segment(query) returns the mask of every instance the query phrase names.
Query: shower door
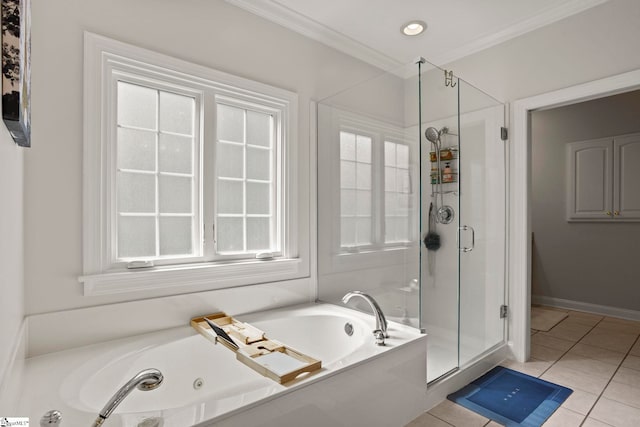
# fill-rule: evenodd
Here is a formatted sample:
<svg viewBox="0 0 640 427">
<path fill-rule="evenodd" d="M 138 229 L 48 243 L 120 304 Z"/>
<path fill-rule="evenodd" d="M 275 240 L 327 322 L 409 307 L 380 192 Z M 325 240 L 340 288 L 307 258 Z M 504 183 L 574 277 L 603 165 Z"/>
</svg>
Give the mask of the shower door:
<svg viewBox="0 0 640 427">
<path fill-rule="evenodd" d="M 505 166 L 506 142 L 501 139 L 501 129 L 504 125 L 504 105 L 464 81 L 459 79 L 458 86 L 460 104 L 459 125 L 460 157 L 459 161 L 460 179 L 458 246 L 459 250 L 459 365 L 464 366 L 504 341 L 505 323 L 502 307 L 505 302 L 505 249 L 506 209 Z"/>
</svg>

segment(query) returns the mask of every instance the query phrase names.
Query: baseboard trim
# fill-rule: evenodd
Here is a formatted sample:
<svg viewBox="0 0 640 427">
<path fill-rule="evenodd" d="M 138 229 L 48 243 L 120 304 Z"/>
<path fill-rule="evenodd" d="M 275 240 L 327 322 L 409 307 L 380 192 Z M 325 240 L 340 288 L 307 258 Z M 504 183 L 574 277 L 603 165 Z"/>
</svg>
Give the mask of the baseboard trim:
<svg viewBox="0 0 640 427">
<path fill-rule="evenodd" d="M 640 321 L 640 311 L 602 305 L 588 303 L 551 297 L 535 295 L 532 295 L 532 303 L 536 304 L 568 309 L 602 315 L 620 318 L 629 320 Z"/>
</svg>

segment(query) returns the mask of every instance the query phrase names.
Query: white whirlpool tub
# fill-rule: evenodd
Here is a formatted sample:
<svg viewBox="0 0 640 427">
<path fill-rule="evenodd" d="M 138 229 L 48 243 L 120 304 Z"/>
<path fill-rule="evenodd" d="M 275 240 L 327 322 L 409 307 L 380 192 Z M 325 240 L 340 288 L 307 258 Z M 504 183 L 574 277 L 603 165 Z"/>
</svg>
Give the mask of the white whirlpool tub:
<svg viewBox="0 0 640 427">
<path fill-rule="evenodd" d="M 104 427 L 130 427 L 156 425 L 164 427 L 205 426 L 321 426 L 402 426 L 425 410 L 426 374 L 426 336 L 407 326 L 390 321 L 387 346 L 376 346 L 371 332 L 375 323 L 374 316 L 327 304 L 309 304 L 240 316 L 239 320 L 249 323 L 266 332 L 268 336 L 322 361 L 322 370 L 300 378 L 284 386 L 262 376 L 237 360 L 233 352 L 221 345 L 215 345 L 187 326 L 26 359 L 24 385 L 19 413 L 29 416 L 34 425 L 47 410 L 58 409 L 63 413 L 63 426 L 90 426 L 97 414 L 117 389 L 139 371 L 148 368 L 158 368 L 166 380 L 157 390 L 143 392 L 135 389 L 105 422 Z M 353 324 L 353 334 L 348 336 L 343 328 L 347 322 Z"/>
</svg>

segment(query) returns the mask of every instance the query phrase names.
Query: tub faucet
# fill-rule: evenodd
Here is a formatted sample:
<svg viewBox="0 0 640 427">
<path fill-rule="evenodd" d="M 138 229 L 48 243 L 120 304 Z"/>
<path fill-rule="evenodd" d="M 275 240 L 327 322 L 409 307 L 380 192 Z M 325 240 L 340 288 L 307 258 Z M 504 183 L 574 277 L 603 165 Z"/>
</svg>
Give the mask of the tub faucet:
<svg viewBox="0 0 640 427">
<path fill-rule="evenodd" d="M 376 337 L 376 344 L 380 345 L 384 345 L 384 338 L 388 338 L 387 327 L 387 321 L 380 307 L 373 297 L 360 291 L 349 291 L 342 299 L 343 303 L 347 304 L 350 299 L 354 297 L 359 297 L 368 302 L 374 314 L 376 321 L 376 328 L 373 332 Z"/>
<path fill-rule="evenodd" d="M 99 414 L 92 427 L 100 427 L 104 422 L 112 413 L 116 408 L 128 395 L 134 388 L 144 391 L 154 390 L 162 384 L 163 380 L 163 375 L 158 369 L 147 369 L 140 372 L 132 378 L 117 391 L 105 406 Z"/>
</svg>

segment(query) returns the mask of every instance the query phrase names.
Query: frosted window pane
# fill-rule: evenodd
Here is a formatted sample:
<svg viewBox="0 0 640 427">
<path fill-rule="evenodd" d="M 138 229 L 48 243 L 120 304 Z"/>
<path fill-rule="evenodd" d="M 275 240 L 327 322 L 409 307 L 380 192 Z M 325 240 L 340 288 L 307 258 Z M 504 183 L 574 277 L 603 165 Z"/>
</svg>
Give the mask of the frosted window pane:
<svg viewBox="0 0 640 427">
<path fill-rule="evenodd" d="M 243 251 L 243 218 L 226 218 L 218 217 L 218 221 L 216 226 L 217 236 L 217 250 L 220 252 L 234 252 Z"/>
<path fill-rule="evenodd" d="M 156 133 L 123 128 L 118 128 L 117 155 L 118 168 L 153 171 L 155 170 L 155 161 Z"/>
<path fill-rule="evenodd" d="M 155 256 L 155 219 L 152 217 L 118 217 L 118 258 L 142 257 Z"/>
<path fill-rule="evenodd" d="M 356 190 L 349 190 L 343 189 L 345 190 L 341 190 L 341 215 L 356 215 Z"/>
<path fill-rule="evenodd" d="M 355 218 L 341 218 L 341 246 L 355 246 L 356 241 L 355 238 L 356 233 L 355 224 Z"/>
<path fill-rule="evenodd" d="M 156 118 L 157 120 L 157 90 L 144 87 L 128 83 L 118 82 L 117 87 L 118 94 L 117 109 L 117 120 L 119 125 L 137 127 L 154 130 L 157 130 Z"/>
<path fill-rule="evenodd" d="M 396 191 L 396 168 L 392 167 L 385 167 L 385 191 Z"/>
<path fill-rule="evenodd" d="M 270 218 L 247 218 L 247 250 L 252 251 L 269 250 L 271 249 L 270 238 Z"/>
<path fill-rule="evenodd" d="M 397 170 L 399 182 L 397 183 L 398 191 L 404 193 L 409 193 L 410 191 L 410 179 L 408 170 L 404 169 Z"/>
<path fill-rule="evenodd" d="M 217 175 L 220 177 L 224 177 L 243 178 L 243 146 L 221 143 L 220 143 L 217 146 Z"/>
<path fill-rule="evenodd" d="M 234 181 L 218 180 L 218 202 L 217 207 L 218 213 L 225 214 L 243 214 L 243 202 L 244 198 L 243 189 L 243 183 L 238 181 Z"/>
<path fill-rule="evenodd" d="M 341 188 L 355 188 L 356 186 L 355 178 L 356 166 L 355 162 L 345 161 L 341 161 L 341 173 L 340 178 L 341 184 Z"/>
<path fill-rule="evenodd" d="M 392 242 L 396 241 L 396 229 L 395 218 L 386 218 L 385 221 L 385 242 Z"/>
<path fill-rule="evenodd" d="M 401 144 L 397 144 L 397 167 L 407 169 L 409 165 L 409 148 L 407 145 Z"/>
<path fill-rule="evenodd" d="M 191 97 L 160 91 L 160 131 L 178 133 L 188 135 L 193 135 L 194 122 L 195 100 Z"/>
<path fill-rule="evenodd" d="M 247 147 L 247 178 L 251 179 L 270 180 L 271 150 Z"/>
<path fill-rule="evenodd" d="M 247 182 L 246 187 L 247 194 L 246 198 L 247 214 L 270 214 L 270 185 L 268 184 Z"/>
<path fill-rule="evenodd" d="M 408 235 L 408 222 L 407 218 L 405 218 L 401 217 L 396 219 L 397 223 L 396 227 L 396 239 L 399 241 L 407 241 L 409 240 Z"/>
<path fill-rule="evenodd" d="M 271 115 L 251 111 L 247 111 L 247 143 L 249 144 L 267 147 L 271 147 Z"/>
<path fill-rule="evenodd" d="M 397 199 L 397 194 L 394 192 L 386 192 L 385 195 L 385 215 L 390 216 L 395 215 L 397 211 L 398 202 Z"/>
<path fill-rule="evenodd" d="M 408 216 L 409 206 L 409 195 L 405 193 L 400 193 L 396 195 L 397 199 L 397 209 L 398 215 Z"/>
<path fill-rule="evenodd" d="M 159 191 L 160 213 L 192 213 L 192 179 L 190 178 L 171 176 L 160 176 L 159 181 Z"/>
<path fill-rule="evenodd" d="M 357 154 L 356 158 L 358 162 L 371 163 L 371 138 L 358 135 L 356 139 L 357 145 Z"/>
<path fill-rule="evenodd" d="M 396 148 L 395 150 L 396 145 L 395 143 L 387 142 L 385 142 L 385 166 L 395 166 L 396 164 Z"/>
<path fill-rule="evenodd" d="M 357 232 L 356 240 L 357 245 L 363 245 L 371 243 L 371 218 L 358 218 L 356 221 L 356 234 Z"/>
<path fill-rule="evenodd" d="M 192 145 L 193 137 L 186 137 L 163 134 L 161 134 L 159 145 L 159 161 L 160 171 L 168 172 L 192 174 Z"/>
<path fill-rule="evenodd" d="M 357 184 L 357 189 L 371 189 L 371 165 L 365 164 L 357 163 L 357 178 L 356 176 Z"/>
<path fill-rule="evenodd" d="M 355 135 L 350 133 L 344 132 L 340 132 L 340 158 L 343 160 L 356 160 Z"/>
<path fill-rule="evenodd" d="M 189 217 L 162 217 L 159 219 L 160 247 L 160 255 L 187 255 L 192 253 L 192 219 Z"/>
<path fill-rule="evenodd" d="M 218 103 L 217 110 L 218 115 L 217 120 L 217 132 L 218 140 L 222 140 L 236 142 L 244 142 L 244 110 L 237 108 L 224 105 Z"/>
<path fill-rule="evenodd" d="M 371 216 L 371 191 L 365 191 L 359 190 L 361 191 L 357 191 L 357 214 L 361 216 Z"/>
<path fill-rule="evenodd" d="M 118 172 L 118 212 L 133 213 L 146 213 L 155 212 L 155 176 L 147 174 L 140 174 L 124 172 Z"/>
</svg>

